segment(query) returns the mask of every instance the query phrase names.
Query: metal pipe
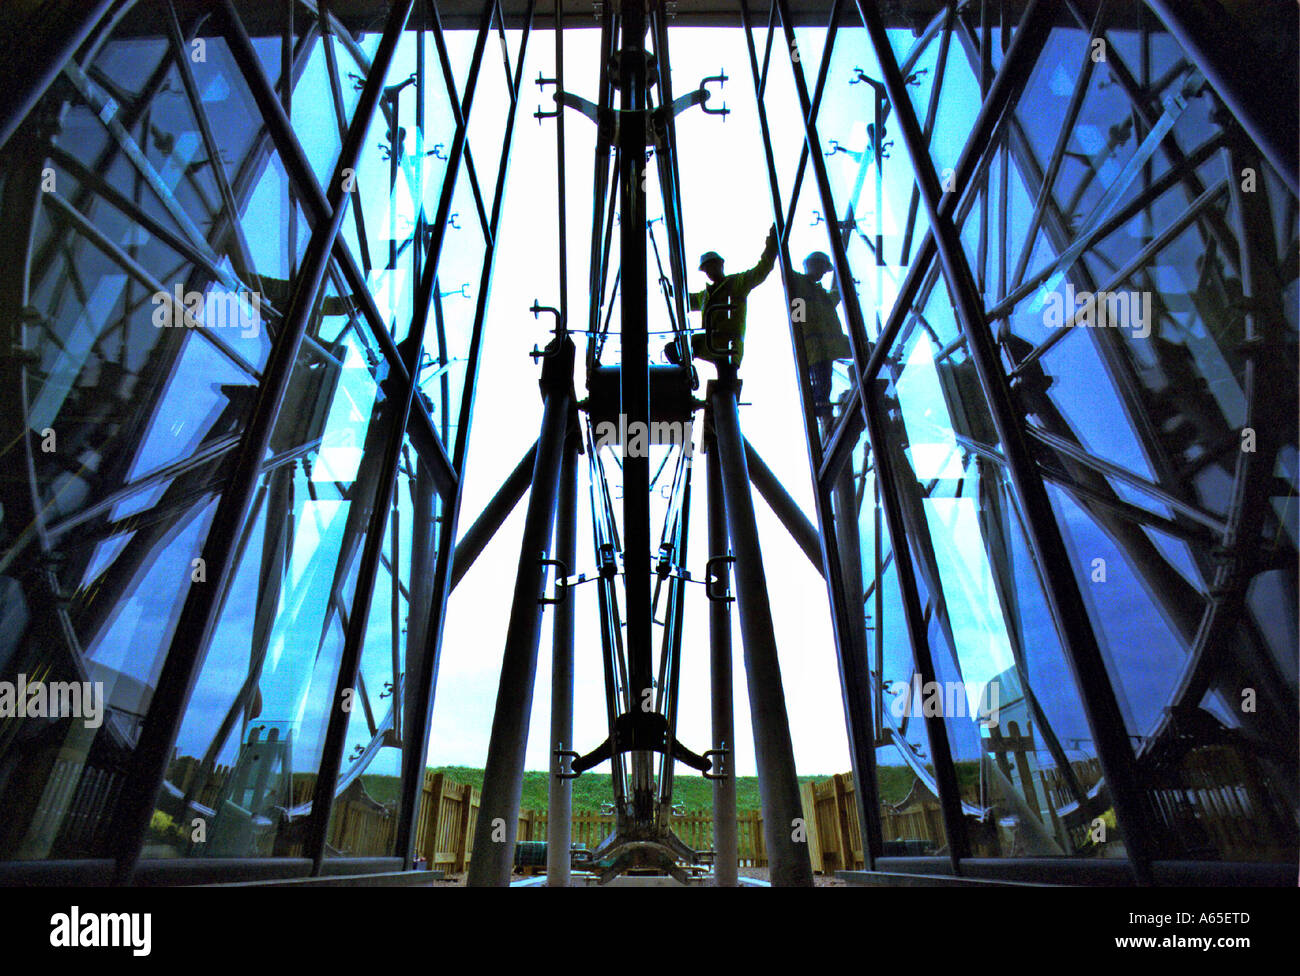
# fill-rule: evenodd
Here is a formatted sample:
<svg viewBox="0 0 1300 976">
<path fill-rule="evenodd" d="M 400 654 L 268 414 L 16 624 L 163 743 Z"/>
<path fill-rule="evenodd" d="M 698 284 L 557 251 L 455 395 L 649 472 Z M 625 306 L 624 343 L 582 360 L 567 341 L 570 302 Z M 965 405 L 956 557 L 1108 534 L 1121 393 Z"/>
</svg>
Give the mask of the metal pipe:
<svg viewBox="0 0 1300 976">
<path fill-rule="evenodd" d="M 507 886 L 510 880 L 517 829 L 543 608 L 539 601 L 545 579 L 544 557 L 550 547 L 563 450 L 572 409 L 572 383 L 575 349 L 568 336 L 553 341 L 552 352 L 543 359 L 542 382 L 544 409 L 502 663 L 501 675 L 484 776 L 481 804 L 474 837 L 474 855 L 466 878 L 469 886 Z"/>
<path fill-rule="evenodd" d="M 629 431 L 649 430 L 649 362 L 647 320 L 645 149 L 645 125 L 648 81 L 645 44 L 646 24 L 644 0 L 622 0 L 621 11 L 619 166 L 621 289 L 621 406 Z M 653 684 L 652 651 L 651 560 L 648 450 L 632 451 L 639 438 L 628 437 L 623 446 L 624 563 L 630 692 L 635 703 Z M 633 793 L 634 817 L 647 823 L 653 815 L 650 754 L 636 751 L 632 756 L 634 770 Z"/>
<path fill-rule="evenodd" d="M 553 621 L 550 742 L 552 748 L 548 789 L 547 841 L 547 885 L 554 887 L 566 887 L 570 883 L 572 834 L 572 780 L 559 777 L 566 765 L 557 750 L 573 750 L 574 670 L 574 592 L 566 590 L 554 608 Z M 579 441 L 576 432 L 571 432 L 565 443 L 560 476 L 558 509 L 553 557 L 564 565 L 557 572 L 572 573 L 576 558 L 577 475 Z"/>
<path fill-rule="evenodd" d="M 408 867 L 413 863 L 416 826 L 436 684 L 445 610 L 451 588 L 450 577 L 462 495 L 459 489 L 445 494 L 433 584 L 433 597 L 427 606 L 424 645 L 413 652 L 421 655 L 421 681 L 408 712 L 408 722 L 419 716 L 418 734 L 413 739 L 415 746 L 406 750 L 402 762 L 403 794 L 399 811 L 398 850 Z M 499 163 L 488 239 L 471 337 L 452 460 L 448 465 L 458 485 L 463 475 L 469 435 L 471 431 L 483 328 L 489 295 L 496 237 L 515 126 L 519 98 L 513 98 L 507 113 L 505 136 Z M 518 92 L 528 48 L 535 2 L 529 0 L 512 88 Z M 431 27 L 445 79 L 450 78 L 450 69 L 436 8 L 430 5 Z M 484 6 L 484 17 L 490 17 L 492 7 Z M 488 19 L 480 23 L 480 31 L 487 30 Z"/>
<path fill-rule="evenodd" d="M 711 596 L 709 607 L 711 704 L 712 720 L 712 750 L 721 757 L 715 761 L 715 777 L 712 781 L 714 829 L 714 884 L 719 887 L 734 887 L 738 885 L 738 839 L 736 815 L 735 747 L 731 623 L 730 600 L 713 598 L 730 592 L 730 570 L 722 558 L 730 554 L 721 465 L 716 443 L 707 444 L 706 467 L 707 484 L 708 552 L 711 565 L 719 567 L 717 580 L 705 580 Z"/>
<path fill-rule="evenodd" d="M 403 395 L 388 396 L 373 423 L 378 423 L 383 434 L 373 448 L 383 447 L 373 476 L 374 494 L 370 497 L 360 490 L 351 505 L 365 505 L 366 533 L 360 556 L 343 642 L 330 717 L 322 746 L 304 852 L 313 859 L 313 874 L 319 875 L 324 860 L 330 820 L 351 714 L 340 703 L 351 700 L 370 623 L 370 612 L 384 545 L 388 518 L 416 383 L 406 383 Z M 423 270 L 424 274 L 406 341 L 398 345 L 409 377 L 418 377 L 420 356 L 441 243 L 439 238 Z M 376 80 L 381 86 L 414 1 L 408 0 L 393 6 L 371 73 L 384 69 Z M 400 572 L 399 565 L 390 567 L 394 579 Z M 339 205 L 340 211 L 346 207 L 346 197 Z M 341 223 L 341 213 L 334 222 Z"/>
<path fill-rule="evenodd" d="M 737 383 L 734 367 L 722 366 L 722 378 L 711 384 L 708 398 L 712 406 L 717 450 L 720 456 L 728 529 L 735 556 L 739 610 L 764 827 L 772 884 L 780 886 L 810 886 L 814 883 L 805 827 L 800 837 L 803 814 L 771 614 L 737 409 Z"/>
<path fill-rule="evenodd" d="M 557 249 L 559 268 L 559 314 L 557 329 L 560 334 L 568 329 L 568 302 L 569 292 L 567 250 L 567 189 L 565 139 L 565 108 L 560 102 L 560 94 L 564 92 L 565 77 L 564 70 L 564 31 L 565 25 L 563 0 L 555 0 L 554 22 L 556 115 L 556 146 L 558 229 Z"/>
<path fill-rule="evenodd" d="M 835 517 L 825 479 L 818 476 L 830 460 L 821 454 L 823 435 L 807 394 L 807 384 L 801 382 L 804 392 L 805 443 L 814 484 L 823 572 L 835 627 L 836 654 L 860 815 L 864 834 L 864 857 L 868 866 L 873 864 L 874 851 L 879 851 L 879 810 L 876 801 L 875 755 L 864 646 L 863 622 L 860 607 L 854 608 L 849 601 L 835 528 Z M 780 209 L 780 193 L 765 110 L 760 100 L 758 109 L 775 220 L 783 227 L 787 223 Z M 742 0 L 741 11 L 749 43 L 750 62 L 756 93 L 762 89 L 746 3 Z M 791 292 L 790 264 L 785 235 L 779 235 L 780 267 L 787 300 Z M 807 376 L 806 352 L 799 337 L 794 334 L 792 322 L 791 341 L 802 378 Z M 801 106 L 807 105 L 801 70 L 793 71 L 801 94 Z M 833 15 L 826 48 L 832 50 L 838 18 Z M 815 174 L 819 166 L 824 177 L 825 166 L 819 152 L 813 163 Z M 824 86 L 827 68 L 824 64 L 818 82 L 819 89 Z M 845 412 L 856 413 L 860 424 L 860 407 L 849 405 Z M 800 165 L 801 171 L 811 156 L 805 148 Z M 804 137 L 818 145 L 809 128 Z M 834 207 L 823 198 L 826 213 L 832 212 Z"/>
<path fill-rule="evenodd" d="M 470 527 L 462 536 L 455 549 L 452 566 L 450 586 L 454 590 L 486 546 L 507 519 L 528 488 L 535 460 L 537 446 L 535 442 L 507 477 Z"/>
<path fill-rule="evenodd" d="M 770 508 L 818 571 L 824 576 L 820 544 L 816 530 L 790 495 L 748 440 L 744 439 L 745 451 L 750 479 Z"/>
</svg>

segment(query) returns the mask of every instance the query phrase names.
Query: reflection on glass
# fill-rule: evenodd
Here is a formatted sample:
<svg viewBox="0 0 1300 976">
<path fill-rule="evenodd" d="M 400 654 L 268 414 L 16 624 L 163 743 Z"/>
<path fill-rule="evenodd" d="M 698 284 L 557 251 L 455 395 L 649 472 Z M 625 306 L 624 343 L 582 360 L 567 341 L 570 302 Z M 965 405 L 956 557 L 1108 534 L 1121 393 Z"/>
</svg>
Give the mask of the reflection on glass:
<svg viewBox="0 0 1300 976">
<path fill-rule="evenodd" d="M 185 717 L 155 819 L 187 824 L 202 821 L 200 833 L 159 829 L 147 854 L 203 856 L 291 855 L 300 851 L 332 699 L 368 509 L 377 452 L 365 453 L 381 433 L 375 420 L 383 411 L 373 370 L 352 333 L 325 353 L 305 350 L 295 370 L 257 497 L 258 508 L 231 591 Z"/>
</svg>

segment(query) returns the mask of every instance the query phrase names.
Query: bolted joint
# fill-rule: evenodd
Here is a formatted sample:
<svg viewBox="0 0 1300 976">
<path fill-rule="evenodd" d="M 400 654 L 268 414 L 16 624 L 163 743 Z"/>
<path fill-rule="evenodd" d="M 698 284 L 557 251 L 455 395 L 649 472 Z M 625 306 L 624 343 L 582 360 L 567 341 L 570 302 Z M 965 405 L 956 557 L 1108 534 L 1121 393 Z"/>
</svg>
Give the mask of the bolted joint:
<svg viewBox="0 0 1300 976">
<path fill-rule="evenodd" d="M 657 61 L 654 55 L 642 49 L 631 49 L 625 48 L 614 53 L 609 63 L 610 81 L 615 87 L 622 88 L 625 83 L 625 71 L 635 71 L 635 62 L 639 62 L 647 91 L 658 84 L 658 72 Z"/>
</svg>

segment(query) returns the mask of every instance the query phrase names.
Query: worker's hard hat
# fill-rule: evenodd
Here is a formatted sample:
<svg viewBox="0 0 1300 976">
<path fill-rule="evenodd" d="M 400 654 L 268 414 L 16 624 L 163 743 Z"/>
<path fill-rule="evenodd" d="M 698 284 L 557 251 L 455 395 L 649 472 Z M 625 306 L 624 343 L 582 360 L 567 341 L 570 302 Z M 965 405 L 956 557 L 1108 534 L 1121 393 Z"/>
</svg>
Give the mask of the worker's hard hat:
<svg viewBox="0 0 1300 976">
<path fill-rule="evenodd" d="M 833 267 L 832 263 L 828 255 L 820 251 L 814 251 L 807 255 L 804 261 L 804 266 L 805 272 L 812 274 L 823 274 Z"/>
<path fill-rule="evenodd" d="M 725 263 L 723 258 L 715 251 L 707 251 L 701 255 L 699 266 L 700 270 L 704 269 L 705 265 L 713 261 L 721 263 Z"/>
</svg>

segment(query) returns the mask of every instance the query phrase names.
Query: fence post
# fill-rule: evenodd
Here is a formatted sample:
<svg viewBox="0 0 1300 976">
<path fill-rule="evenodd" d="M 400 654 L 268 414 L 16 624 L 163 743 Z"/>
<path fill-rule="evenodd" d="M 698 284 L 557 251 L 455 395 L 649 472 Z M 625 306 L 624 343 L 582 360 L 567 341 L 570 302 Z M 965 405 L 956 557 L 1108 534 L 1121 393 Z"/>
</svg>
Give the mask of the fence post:
<svg viewBox="0 0 1300 976">
<path fill-rule="evenodd" d="M 454 868 L 458 872 L 465 871 L 468 861 L 472 855 L 472 840 L 470 836 L 470 824 L 474 790 L 470 784 L 465 784 L 459 788 L 460 800 L 458 831 L 456 839 Z"/>
<path fill-rule="evenodd" d="M 845 816 L 848 827 L 848 837 L 851 862 L 845 868 L 857 870 L 866 866 L 866 842 L 863 836 L 863 824 L 859 816 L 856 793 L 857 788 L 853 776 L 853 772 L 845 773 Z"/>
<path fill-rule="evenodd" d="M 434 869 L 436 859 L 443 787 L 443 773 L 435 773 L 431 775 L 426 772 L 422 796 L 423 813 L 421 818 L 425 823 L 425 856 L 427 865 L 430 870 Z"/>
<path fill-rule="evenodd" d="M 851 868 L 853 861 L 853 855 L 847 820 L 846 793 L 843 774 L 835 774 L 832 779 L 834 794 L 834 803 L 838 840 L 840 870 Z"/>
<path fill-rule="evenodd" d="M 817 812 L 816 786 L 812 781 L 801 783 L 800 790 L 803 807 L 807 840 L 812 866 L 814 873 L 824 873 L 823 847 L 821 840 Z"/>
</svg>

